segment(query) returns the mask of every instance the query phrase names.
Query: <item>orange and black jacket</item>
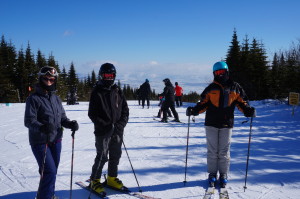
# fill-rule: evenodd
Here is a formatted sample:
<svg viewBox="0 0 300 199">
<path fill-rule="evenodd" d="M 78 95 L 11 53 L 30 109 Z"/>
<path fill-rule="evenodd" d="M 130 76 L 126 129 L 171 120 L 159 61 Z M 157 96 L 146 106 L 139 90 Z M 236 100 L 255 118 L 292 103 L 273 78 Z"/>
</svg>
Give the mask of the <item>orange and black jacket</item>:
<svg viewBox="0 0 300 199">
<path fill-rule="evenodd" d="M 244 113 L 250 107 L 246 101 L 246 95 L 244 91 L 241 86 L 237 83 L 229 80 L 225 87 L 215 81 L 205 88 L 201 95 L 201 99 L 192 110 L 196 114 L 206 112 L 205 122 L 205 126 L 212 126 L 218 128 L 232 128 L 234 123 L 234 112 L 236 105 L 240 111 Z"/>
</svg>

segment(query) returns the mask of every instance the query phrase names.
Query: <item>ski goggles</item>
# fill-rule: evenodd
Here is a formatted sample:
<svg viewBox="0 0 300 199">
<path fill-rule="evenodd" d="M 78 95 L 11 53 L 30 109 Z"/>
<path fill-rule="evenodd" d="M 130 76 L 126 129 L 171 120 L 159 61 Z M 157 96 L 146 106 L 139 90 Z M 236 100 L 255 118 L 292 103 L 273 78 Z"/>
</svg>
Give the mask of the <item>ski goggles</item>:
<svg viewBox="0 0 300 199">
<path fill-rule="evenodd" d="M 227 69 L 220 69 L 222 70 L 218 70 L 213 73 L 217 76 L 222 75 L 224 75 L 227 71 Z"/>
<path fill-rule="evenodd" d="M 44 76 L 49 75 L 47 76 L 57 77 L 58 75 L 58 74 L 57 70 L 53 67 L 46 66 L 46 67 L 41 68 L 38 74 L 40 76 Z"/>
<path fill-rule="evenodd" d="M 102 79 L 107 80 L 114 80 L 116 75 L 115 73 L 104 73 L 100 76 L 102 76 Z"/>
<path fill-rule="evenodd" d="M 48 82 L 48 81 L 52 83 L 56 82 L 55 81 L 55 78 L 49 78 L 45 76 L 46 77 L 41 78 L 46 82 Z"/>
</svg>

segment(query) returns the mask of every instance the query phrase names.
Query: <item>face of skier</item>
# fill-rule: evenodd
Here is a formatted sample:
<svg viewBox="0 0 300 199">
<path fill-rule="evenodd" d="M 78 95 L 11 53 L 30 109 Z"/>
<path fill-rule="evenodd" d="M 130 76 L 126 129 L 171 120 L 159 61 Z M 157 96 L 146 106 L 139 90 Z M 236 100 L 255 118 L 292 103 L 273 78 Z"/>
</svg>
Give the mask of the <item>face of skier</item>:
<svg viewBox="0 0 300 199">
<path fill-rule="evenodd" d="M 226 83 L 229 78 L 229 75 L 227 70 L 225 69 L 220 69 L 222 70 L 218 70 L 214 72 L 214 80 L 218 82 L 223 85 Z"/>
<path fill-rule="evenodd" d="M 43 83 L 47 86 L 50 86 L 54 84 L 55 82 L 55 77 L 54 77 L 47 75 L 45 76 L 43 76 L 42 79 Z"/>
</svg>

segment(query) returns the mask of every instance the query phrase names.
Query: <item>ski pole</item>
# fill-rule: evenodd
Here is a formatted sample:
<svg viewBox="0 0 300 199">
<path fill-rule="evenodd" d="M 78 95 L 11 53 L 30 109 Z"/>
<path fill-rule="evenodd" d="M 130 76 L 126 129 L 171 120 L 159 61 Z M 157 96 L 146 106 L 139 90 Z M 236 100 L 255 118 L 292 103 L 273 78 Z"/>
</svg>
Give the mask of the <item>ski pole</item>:
<svg viewBox="0 0 300 199">
<path fill-rule="evenodd" d="M 247 182 L 248 167 L 249 163 L 250 150 L 250 146 L 252 133 L 252 125 L 253 117 L 251 117 L 250 124 L 249 140 L 248 143 L 248 151 L 247 155 L 246 170 L 245 178 L 244 193 L 247 188 L 246 184 Z"/>
<path fill-rule="evenodd" d="M 40 188 L 44 173 L 45 164 L 46 160 L 46 156 L 48 147 L 49 139 L 49 133 L 47 136 L 47 141 L 44 149 L 44 153 L 42 167 L 40 177 L 39 185 L 37 195 L 37 197 L 35 198 L 39 199 L 40 197 Z"/>
<path fill-rule="evenodd" d="M 74 143 L 75 137 L 74 139 L 75 133 L 75 131 L 72 131 L 72 135 L 71 133 L 72 139 L 72 151 L 71 166 L 71 172 L 70 187 L 70 199 L 72 199 L 72 187 L 73 173 L 73 167 L 74 153 Z"/>
<path fill-rule="evenodd" d="M 187 167 L 188 153 L 189 139 L 189 135 L 190 121 L 190 116 L 188 116 L 188 125 L 187 138 L 186 153 L 185 169 L 185 177 L 183 182 L 184 184 L 185 185 L 187 181 L 186 182 Z"/>
<path fill-rule="evenodd" d="M 123 139 L 122 141 L 123 145 L 127 155 L 129 161 L 134 175 L 139 189 L 139 192 L 143 192 L 142 191 L 138 182 L 135 172 L 130 159 L 125 145 Z"/>
</svg>

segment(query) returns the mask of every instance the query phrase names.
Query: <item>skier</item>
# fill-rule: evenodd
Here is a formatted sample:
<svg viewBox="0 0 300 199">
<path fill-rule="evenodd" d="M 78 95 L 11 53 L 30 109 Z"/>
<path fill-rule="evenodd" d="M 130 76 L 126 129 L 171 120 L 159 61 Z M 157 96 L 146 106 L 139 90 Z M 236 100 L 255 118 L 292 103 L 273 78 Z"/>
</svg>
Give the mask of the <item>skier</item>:
<svg viewBox="0 0 300 199">
<path fill-rule="evenodd" d="M 121 180 L 117 179 L 118 173 L 118 166 L 122 151 L 121 148 L 123 140 L 123 131 L 128 121 L 129 113 L 127 102 L 120 88 L 114 83 L 116 76 L 116 70 L 114 65 L 110 63 L 104 63 L 100 68 L 99 75 L 100 73 L 100 79 L 97 83 L 91 94 L 89 105 L 88 115 L 94 124 L 95 144 L 97 152 L 92 169 L 90 187 L 98 193 L 105 192 L 104 187 L 100 180 L 104 165 L 108 160 L 108 170 L 107 185 L 108 185 L 117 189 L 123 189 L 124 186 Z"/>
<path fill-rule="evenodd" d="M 172 112 L 175 119 L 172 121 L 179 122 L 180 122 L 178 114 L 175 108 L 174 90 L 174 88 L 169 78 L 167 78 L 162 81 L 166 84 L 165 85 L 164 92 L 160 95 L 164 96 L 165 100 L 162 104 L 162 106 L 161 108 L 163 112 L 163 117 L 161 121 L 162 122 L 168 122 L 167 115 L 168 109 L 170 108 Z"/>
<path fill-rule="evenodd" d="M 179 86 L 177 81 L 176 83 L 175 81 L 175 96 L 176 106 L 178 107 L 182 106 L 182 101 L 183 91 L 182 87 Z"/>
<path fill-rule="evenodd" d="M 146 99 L 147 101 L 147 106 L 149 110 L 150 104 L 150 100 L 149 102 L 150 98 L 151 90 L 150 84 L 148 79 L 146 79 L 144 83 L 140 86 L 140 94 L 142 101 L 142 108 L 144 108 Z"/>
<path fill-rule="evenodd" d="M 165 99 L 164 96 L 159 96 L 159 104 L 158 105 L 160 108 L 158 112 L 157 118 L 161 118 L 162 112 L 162 107 L 161 109 L 163 102 L 164 104 Z M 168 109 L 167 112 L 168 117 L 172 117 L 172 115 L 170 109 Z"/>
<path fill-rule="evenodd" d="M 63 128 L 61 127 L 69 128 L 73 131 L 77 131 L 79 127 L 77 121 L 75 120 L 70 121 L 67 117 L 60 98 L 55 93 L 58 75 L 57 71 L 54 67 L 46 66 L 41 68 L 38 74 L 38 82 L 34 93 L 29 96 L 26 101 L 26 105 L 24 121 L 25 125 L 29 130 L 29 141 L 31 148 L 39 167 L 39 172 L 41 176 L 37 195 L 36 199 L 59 199 L 55 194 L 55 188 L 56 176 L 60 160 L 62 141 Z"/>
<path fill-rule="evenodd" d="M 255 108 L 250 106 L 247 101 L 245 92 L 239 84 L 229 79 L 229 72 L 227 64 L 224 62 L 216 62 L 213 66 L 214 81 L 209 86 L 205 88 L 201 95 L 201 101 L 197 103 L 194 107 L 188 107 L 186 113 L 187 116 L 196 115 L 206 111 L 205 124 L 207 147 L 207 170 L 209 174 L 209 186 L 214 187 L 216 182 L 218 171 L 220 176 L 219 179 L 221 187 L 225 187 L 228 181 L 227 174 L 229 170 L 230 160 L 230 150 L 232 131 L 234 119 L 234 113 L 235 105 L 247 117 L 255 117 Z"/>
</svg>

